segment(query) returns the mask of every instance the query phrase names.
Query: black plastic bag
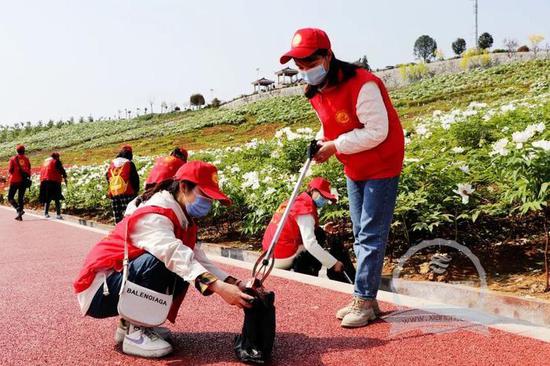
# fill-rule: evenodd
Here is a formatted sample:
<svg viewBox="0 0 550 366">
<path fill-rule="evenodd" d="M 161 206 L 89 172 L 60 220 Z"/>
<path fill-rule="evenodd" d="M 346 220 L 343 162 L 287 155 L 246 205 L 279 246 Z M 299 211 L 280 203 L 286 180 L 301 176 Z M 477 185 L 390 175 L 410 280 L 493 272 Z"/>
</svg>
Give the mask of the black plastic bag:
<svg viewBox="0 0 550 366">
<path fill-rule="evenodd" d="M 274 301 L 275 293 L 266 291 L 261 286 L 259 289 L 249 288 L 245 292 L 254 297 L 252 308 L 244 310 L 245 316 L 241 335 L 236 336 L 234 343 L 234 348 L 236 356 L 242 362 L 262 364 L 270 359 L 275 338 L 276 324 Z"/>
</svg>

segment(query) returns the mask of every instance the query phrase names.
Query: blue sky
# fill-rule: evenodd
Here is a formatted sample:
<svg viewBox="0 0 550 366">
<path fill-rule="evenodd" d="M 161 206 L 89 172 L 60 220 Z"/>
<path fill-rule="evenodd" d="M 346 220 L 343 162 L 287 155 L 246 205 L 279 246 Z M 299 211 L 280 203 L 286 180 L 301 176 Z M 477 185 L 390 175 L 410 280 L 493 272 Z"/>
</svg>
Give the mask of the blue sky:
<svg viewBox="0 0 550 366">
<path fill-rule="evenodd" d="M 202 92 L 208 100 L 213 95 L 223 100 L 252 91 L 250 83 L 256 78 L 259 67 L 261 76 L 274 78 L 273 72 L 280 68 L 278 58 L 289 46 L 293 32 L 300 27 L 313 26 L 325 29 L 330 36 L 335 54 L 342 59 L 352 61 L 366 53 L 372 66 L 379 67 L 413 60 L 412 47 L 417 36 L 428 34 L 434 37 L 447 56 L 452 55 L 450 43 L 458 37 L 464 37 L 471 46 L 473 42 L 473 13 L 471 0 L 421 0 L 351 1 L 305 0 L 283 1 L 221 0 L 217 1 L 151 0 L 47 0 L 0 1 L 0 124 L 88 116 L 114 116 L 119 109 L 145 107 L 152 98 L 157 112 L 161 102 L 185 104 L 193 92 Z M 502 47 L 502 38 L 511 37 L 526 44 L 528 34 L 539 33 L 546 37 L 545 42 L 550 42 L 550 0 L 479 0 L 479 14 L 480 32 L 488 31 L 495 37 L 495 47 Z"/>
</svg>

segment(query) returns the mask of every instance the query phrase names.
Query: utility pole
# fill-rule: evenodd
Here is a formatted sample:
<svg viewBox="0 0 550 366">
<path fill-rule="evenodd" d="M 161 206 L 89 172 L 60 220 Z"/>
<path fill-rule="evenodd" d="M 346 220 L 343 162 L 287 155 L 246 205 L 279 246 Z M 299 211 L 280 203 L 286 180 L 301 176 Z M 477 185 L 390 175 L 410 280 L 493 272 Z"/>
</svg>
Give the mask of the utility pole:
<svg viewBox="0 0 550 366">
<path fill-rule="evenodd" d="M 474 4 L 474 38 L 475 36 L 474 43 L 477 50 L 479 47 L 479 43 L 478 45 L 479 40 L 478 29 L 478 0 L 473 0 Z"/>
</svg>

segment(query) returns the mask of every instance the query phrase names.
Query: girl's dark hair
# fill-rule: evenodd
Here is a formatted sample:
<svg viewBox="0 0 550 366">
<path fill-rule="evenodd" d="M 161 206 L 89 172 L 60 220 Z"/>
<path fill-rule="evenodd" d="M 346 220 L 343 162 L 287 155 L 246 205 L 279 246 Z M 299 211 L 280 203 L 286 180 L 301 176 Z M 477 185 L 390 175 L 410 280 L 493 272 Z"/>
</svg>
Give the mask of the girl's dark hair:
<svg viewBox="0 0 550 366">
<path fill-rule="evenodd" d="M 120 157 L 128 159 L 128 160 L 132 160 L 133 156 L 132 152 L 126 149 L 122 149 L 117 155 L 117 157 Z"/>
<path fill-rule="evenodd" d="M 136 206 L 138 206 L 142 203 L 150 199 L 154 194 L 164 190 L 172 194 L 175 198 L 179 190 L 179 185 L 180 181 L 176 181 L 172 179 L 167 179 L 157 184 L 152 186 L 145 191 L 142 195 L 137 198 L 136 202 Z M 196 185 L 195 183 L 185 180 L 180 182 L 183 182 L 188 190 L 192 190 Z"/>
<path fill-rule="evenodd" d="M 317 86 L 313 85 L 307 85 L 305 91 L 305 96 L 309 99 L 313 98 L 318 92 L 320 87 L 325 85 L 329 87 L 335 86 L 348 80 L 356 75 L 356 72 L 359 66 L 337 59 L 333 53 L 330 63 L 326 81 Z M 324 49 L 319 49 L 309 57 L 324 56 L 328 56 L 328 50 Z"/>
</svg>

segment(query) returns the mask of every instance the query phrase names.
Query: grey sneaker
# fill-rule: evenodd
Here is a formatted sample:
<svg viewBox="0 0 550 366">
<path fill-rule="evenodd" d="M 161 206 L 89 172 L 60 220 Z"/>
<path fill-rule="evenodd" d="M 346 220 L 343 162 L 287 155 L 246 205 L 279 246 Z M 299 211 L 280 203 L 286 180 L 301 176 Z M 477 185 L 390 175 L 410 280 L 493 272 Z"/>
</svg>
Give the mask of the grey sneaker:
<svg viewBox="0 0 550 366">
<path fill-rule="evenodd" d="M 374 304 L 375 300 L 365 300 L 355 297 L 352 307 L 350 312 L 344 316 L 340 325 L 345 328 L 353 328 L 362 327 L 368 325 L 369 321 L 375 320 L 376 316 L 374 312 Z"/>
<path fill-rule="evenodd" d="M 58 214 L 60 215 L 56 215 L 56 219 L 60 220 L 64 220 L 63 219 L 62 215 Z"/>
<path fill-rule="evenodd" d="M 349 304 L 342 308 L 337 311 L 336 316 L 337 319 L 342 320 L 347 314 L 351 312 L 355 300 L 352 300 Z M 372 301 L 372 307 L 374 311 L 374 313 L 377 318 L 381 315 L 381 311 L 379 307 L 379 305 L 376 299 Z"/>
</svg>

